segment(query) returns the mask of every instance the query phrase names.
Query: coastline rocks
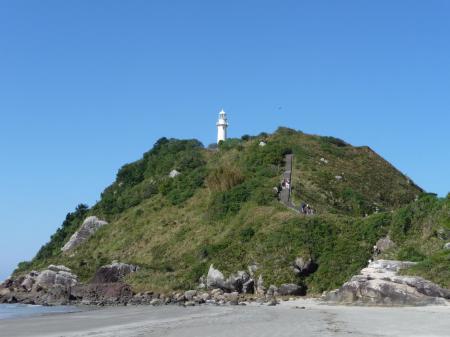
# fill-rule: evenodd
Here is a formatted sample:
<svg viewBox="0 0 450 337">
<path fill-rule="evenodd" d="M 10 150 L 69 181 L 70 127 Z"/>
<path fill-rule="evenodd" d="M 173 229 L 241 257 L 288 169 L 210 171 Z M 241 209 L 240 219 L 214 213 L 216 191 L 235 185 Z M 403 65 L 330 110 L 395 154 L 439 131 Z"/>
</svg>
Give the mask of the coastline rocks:
<svg viewBox="0 0 450 337">
<path fill-rule="evenodd" d="M 139 267 L 129 264 L 121 263 L 114 261 L 112 264 L 103 266 L 98 269 L 90 283 L 113 283 L 121 281 L 121 279 L 131 273 L 133 273 L 139 270 Z"/>
<path fill-rule="evenodd" d="M 225 279 L 223 274 L 217 269 L 214 268 L 213 264 L 211 264 L 207 275 L 206 284 L 208 288 L 217 288 L 221 289 L 224 288 L 225 283 Z"/>
<path fill-rule="evenodd" d="M 294 296 L 303 296 L 307 293 L 306 292 L 305 288 L 295 284 L 282 284 L 278 289 L 278 294 L 282 296 L 287 296 L 291 295 Z"/>
<path fill-rule="evenodd" d="M 50 265 L 47 269 L 40 272 L 33 271 L 26 275 L 21 276 L 14 280 L 10 279 L 6 280 L 0 288 L 0 303 L 13 303 L 36 304 L 48 305 L 67 304 L 71 299 L 71 293 L 72 289 L 78 282 L 77 276 L 72 273 L 70 269 L 64 266 L 58 266 Z"/>
<path fill-rule="evenodd" d="M 80 301 L 84 304 L 96 304 L 107 305 L 126 304 L 131 301 L 133 297 L 133 293 L 131 287 L 127 284 L 116 282 L 118 283 L 98 283 L 83 285 L 78 286 L 73 289 L 72 294 L 73 298 Z"/>
<path fill-rule="evenodd" d="M 84 242 L 92 235 L 101 227 L 109 223 L 105 222 L 107 221 L 100 220 L 95 216 L 90 216 L 85 219 L 79 230 L 74 233 L 69 240 L 61 249 L 64 252 L 68 252 L 74 249 Z"/>
<path fill-rule="evenodd" d="M 222 272 L 217 269 L 211 264 L 206 277 L 206 287 L 209 289 L 221 289 L 227 292 L 234 292 L 250 294 L 250 293 L 254 293 L 254 288 L 255 282 L 246 271 L 239 271 L 231 275 L 226 279 Z"/>
<path fill-rule="evenodd" d="M 362 269 L 360 275 L 354 276 L 339 289 L 329 292 L 324 295 L 324 299 L 333 302 L 348 304 L 387 305 L 417 305 L 440 304 L 446 304 L 446 299 L 450 299 L 450 291 L 420 277 L 404 276 L 397 275 L 398 271 L 416 264 L 412 262 L 385 260 L 378 260 L 369 263 L 368 267 Z"/>
</svg>

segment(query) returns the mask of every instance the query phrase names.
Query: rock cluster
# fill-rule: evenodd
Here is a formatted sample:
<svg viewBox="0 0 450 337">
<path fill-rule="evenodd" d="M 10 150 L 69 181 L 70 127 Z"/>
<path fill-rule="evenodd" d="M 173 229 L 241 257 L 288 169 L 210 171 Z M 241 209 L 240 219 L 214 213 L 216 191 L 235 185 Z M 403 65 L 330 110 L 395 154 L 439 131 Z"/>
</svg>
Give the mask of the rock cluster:
<svg viewBox="0 0 450 337">
<path fill-rule="evenodd" d="M 65 304 L 106 305 L 133 305 L 146 304 L 151 305 L 176 304 L 187 306 L 202 304 L 229 305 L 244 305 L 249 302 L 256 301 L 262 304 L 273 305 L 278 304 L 277 296 L 303 296 L 306 292 L 305 288 L 296 284 L 283 284 L 278 287 L 271 285 L 266 289 L 261 273 L 256 279 L 257 264 L 250 265 L 247 271 L 238 271 L 225 277 L 223 273 L 211 265 L 207 275 L 202 278 L 200 288 L 191 290 L 169 294 L 160 294 L 152 292 L 147 292 L 135 294 L 129 285 L 124 282 L 124 277 L 139 270 L 138 266 L 117 262 L 98 268 L 90 282 L 83 284 L 79 283 L 76 277 L 68 267 L 51 265 L 45 270 L 38 272 L 34 271 L 14 280 L 10 279 L 0 286 L 0 303 L 23 303 L 48 305 Z M 310 269 L 311 261 L 297 262 L 297 266 L 303 273 Z"/>
<path fill-rule="evenodd" d="M 354 276 L 340 288 L 324 295 L 325 300 L 346 304 L 387 305 L 413 305 L 446 304 L 446 299 L 450 299 L 450 291 L 420 277 L 402 276 L 398 275 L 399 270 L 416 264 L 412 262 L 385 260 L 377 260 L 369 263 L 368 267 L 362 269 L 360 275 Z"/>
<path fill-rule="evenodd" d="M 0 287 L 0 303 L 18 303 L 49 305 L 59 305 L 72 303 L 95 304 L 124 304 L 131 300 L 133 293 L 130 286 L 122 282 L 122 278 L 130 273 L 137 271 L 137 267 L 132 265 L 117 262 L 100 268 L 91 282 L 87 284 L 80 284 L 76 275 L 72 273 L 70 269 L 64 266 L 60 266 L 51 265 L 46 269 L 40 272 L 33 271 L 26 275 L 13 279 L 6 280 Z"/>
<path fill-rule="evenodd" d="M 7 279 L 0 287 L 0 303 L 16 303 L 18 302 L 30 304 L 46 304 L 50 305 L 63 304 L 67 304 L 72 298 L 71 294 L 72 290 L 78 283 L 77 276 L 72 273 L 70 269 L 64 266 L 49 265 L 47 269 L 40 272 L 33 271 L 26 275 L 15 279 Z"/>
<path fill-rule="evenodd" d="M 106 221 L 100 220 L 95 216 L 90 216 L 85 219 L 79 230 L 74 233 L 69 240 L 61 249 L 64 252 L 69 252 L 77 247 L 84 242 L 91 236 L 100 228 L 108 223 Z"/>
<path fill-rule="evenodd" d="M 120 263 L 115 260 L 112 264 L 103 266 L 98 269 L 90 283 L 98 284 L 101 283 L 113 283 L 121 281 L 127 274 L 133 273 L 139 270 L 139 267 L 130 264 Z"/>
</svg>

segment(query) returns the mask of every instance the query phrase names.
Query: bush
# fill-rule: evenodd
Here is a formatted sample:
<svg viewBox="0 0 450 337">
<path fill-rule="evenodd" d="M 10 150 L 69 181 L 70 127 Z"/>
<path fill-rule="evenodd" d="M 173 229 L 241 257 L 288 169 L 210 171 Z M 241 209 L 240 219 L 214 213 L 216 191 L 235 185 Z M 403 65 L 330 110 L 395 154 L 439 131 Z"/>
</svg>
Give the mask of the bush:
<svg viewBox="0 0 450 337">
<path fill-rule="evenodd" d="M 244 177 L 240 170 L 237 166 L 233 166 L 227 165 L 213 170 L 209 175 L 206 180 L 207 187 L 213 192 L 223 192 L 228 190 L 235 186 L 240 184 L 244 181 Z"/>
<path fill-rule="evenodd" d="M 241 140 L 236 138 L 230 138 L 224 141 L 220 141 L 218 145 L 219 150 L 226 151 L 234 149 L 241 150 L 243 149 Z"/>
<path fill-rule="evenodd" d="M 405 246 L 407 247 L 402 247 L 399 251 L 397 255 L 398 260 L 406 261 L 419 262 L 425 259 L 425 255 L 423 254 L 418 250 L 414 247 L 410 246 Z"/>
<path fill-rule="evenodd" d="M 254 229 L 250 227 L 246 227 L 240 231 L 240 238 L 242 242 L 249 242 L 251 239 L 255 234 L 255 233 Z"/>
<path fill-rule="evenodd" d="M 321 137 L 322 141 L 335 145 L 339 147 L 346 147 L 350 145 L 341 139 L 329 136 L 324 136 L 326 137 Z"/>
<path fill-rule="evenodd" d="M 250 196 L 250 190 L 245 184 L 241 184 L 232 188 L 231 190 L 223 192 L 219 192 L 214 195 L 211 202 L 209 211 L 210 217 L 217 219 L 224 218 L 225 216 L 234 214 L 238 213 L 241 208 L 242 204 L 248 200 Z"/>
</svg>

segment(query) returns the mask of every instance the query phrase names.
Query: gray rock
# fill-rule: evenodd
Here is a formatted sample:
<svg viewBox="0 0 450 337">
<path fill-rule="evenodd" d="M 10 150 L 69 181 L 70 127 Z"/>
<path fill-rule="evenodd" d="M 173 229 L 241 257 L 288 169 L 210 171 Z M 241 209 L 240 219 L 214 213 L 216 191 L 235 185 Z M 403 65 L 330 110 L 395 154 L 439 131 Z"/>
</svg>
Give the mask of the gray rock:
<svg viewBox="0 0 450 337">
<path fill-rule="evenodd" d="M 415 305 L 442 304 L 446 303 L 445 298 L 450 298 L 450 292 L 420 277 L 404 276 L 397 275 L 398 271 L 413 265 L 416 263 L 403 261 L 381 260 L 371 262 L 367 268 L 362 269 L 360 274 L 353 277 L 340 288 L 328 293 L 323 297 L 328 301 L 349 304 L 390 305 Z"/>
<path fill-rule="evenodd" d="M 274 285 L 270 285 L 267 291 L 266 295 L 269 296 L 277 296 L 278 294 L 278 288 Z"/>
<path fill-rule="evenodd" d="M 378 240 L 374 248 L 378 250 L 378 252 L 384 252 L 395 247 L 397 245 L 390 239 L 389 235 L 385 237 Z"/>
<path fill-rule="evenodd" d="M 154 298 L 156 299 L 152 299 L 150 303 L 150 305 L 155 306 L 159 306 L 163 304 L 163 303 L 160 299 Z"/>
<path fill-rule="evenodd" d="M 255 273 L 259 268 L 259 265 L 256 263 L 254 263 L 250 265 L 247 268 L 249 273 L 251 277 L 253 277 Z"/>
<path fill-rule="evenodd" d="M 134 265 L 124 263 L 114 262 L 112 264 L 103 266 L 99 268 L 90 283 L 112 283 L 119 282 L 126 276 L 131 273 L 137 272 L 139 269 L 139 267 Z"/>
<path fill-rule="evenodd" d="M 295 296 L 304 296 L 306 293 L 305 288 L 295 284 L 282 284 L 278 289 L 278 291 L 279 295 L 284 296 L 294 295 Z"/>
<path fill-rule="evenodd" d="M 275 299 L 277 298 L 273 298 L 271 299 L 267 302 L 268 307 L 269 306 L 275 306 L 280 303 Z"/>
<path fill-rule="evenodd" d="M 224 284 L 224 288 L 227 290 L 232 291 L 242 292 L 243 287 L 244 283 L 245 283 L 250 280 L 250 277 L 248 273 L 244 271 L 238 271 L 238 272 L 229 276 L 226 280 Z"/>
<path fill-rule="evenodd" d="M 39 275 L 36 280 L 36 285 L 44 289 L 48 289 L 54 286 L 57 272 L 50 270 L 43 270 Z"/>
<path fill-rule="evenodd" d="M 47 269 L 58 273 L 59 272 L 66 272 L 71 273 L 71 269 L 63 265 L 54 265 L 52 264 L 48 266 Z"/>
<path fill-rule="evenodd" d="M 208 272 L 207 277 L 206 284 L 209 289 L 216 288 L 224 289 L 225 285 L 225 278 L 223 274 L 211 264 Z"/>
<path fill-rule="evenodd" d="M 184 304 L 185 307 L 191 307 L 196 305 L 196 303 L 192 301 L 186 301 Z"/>
<path fill-rule="evenodd" d="M 260 274 L 257 281 L 256 288 L 256 293 L 259 295 L 264 295 L 266 291 L 266 289 L 264 285 L 264 281 L 262 275 Z"/>
<path fill-rule="evenodd" d="M 255 292 L 254 288 L 255 283 L 253 279 L 250 279 L 242 285 L 242 293 L 247 294 L 253 294 Z"/>
<path fill-rule="evenodd" d="M 302 257 L 297 257 L 294 262 L 292 267 L 295 274 L 299 276 L 307 276 L 313 273 L 317 270 L 318 266 L 313 260 L 311 257 L 304 257 L 300 256 Z"/>
<path fill-rule="evenodd" d="M 29 275 L 27 275 L 24 280 L 21 284 L 21 287 L 25 290 L 29 292 L 30 291 L 31 291 L 33 286 L 35 282 L 35 278 Z"/>
<path fill-rule="evenodd" d="M 445 244 L 443 248 L 445 250 L 450 250 L 450 242 L 449 242 Z"/>
<path fill-rule="evenodd" d="M 169 173 L 169 177 L 172 178 L 174 178 L 178 176 L 179 174 L 180 176 L 180 172 L 174 169 L 175 170 L 173 170 Z"/>
<path fill-rule="evenodd" d="M 194 297 L 195 296 L 197 295 L 197 291 L 195 290 L 189 290 L 184 293 L 184 296 L 187 301 L 192 301 Z"/>
<path fill-rule="evenodd" d="M 79 230 L 76 231 L 71 237 L 67 243 L 60 249 L 64 252 L 68 252 L 74 249 L 87 240 L 91 236 L 101 227 L 109 223 L 105 222 L 107 221 L 99 220 L 96 216 L 91 216 L 86 218 Z"/>
</svg>

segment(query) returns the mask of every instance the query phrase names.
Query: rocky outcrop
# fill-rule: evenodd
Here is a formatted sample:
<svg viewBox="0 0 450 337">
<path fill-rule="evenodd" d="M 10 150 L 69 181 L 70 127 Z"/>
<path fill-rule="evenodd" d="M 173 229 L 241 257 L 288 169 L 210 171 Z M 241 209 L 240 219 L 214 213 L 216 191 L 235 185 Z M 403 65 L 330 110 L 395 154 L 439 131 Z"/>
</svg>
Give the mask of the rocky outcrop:
<svg viewBox="0 0 450 337">
<path fill-rule="evenodd" d="M 379 239 L 373 248 L 373 252 L 375 257 L 382 253 L 387 251 L 396 247 L 396 246 L 395 242 L 390 239 L 389 235 L 380 239 Z"/>
<path fill-rule="evenodd" d="M 106 221 L 100 220 L 95 216 L 91 216 L 86 218 L 81 226 L 79 230 L 74 233 L 69 240 L 61 249 L 64 252 L 70 252 L 84 242 L 91 236 L 100 228 L 108 223 Z"/>
<path fill-rule="evenodd" d="M 313 260 L 312 258 L 308 256 L 309 257 L 297 257 L 294 262 L 292 266 L 292 268 L 295 274 L 299 276 L 307 276 L 313 273 L 317 270 L 318 266 Z"/>
<path fill-rule="evenodd" d="M 325 294 L 324 298 L 329 301 L 347 304 L 386 305 L 413 305 L 446 304 L 446 299 L 450 299 L 450 291 L 420 277 L 405 276 L 401 276 L 397 274 L 399 270 L 409 267 L 416 263 L 411 262 L 384 260 L 379 260 L 369 263 L 367 268 L 362 269 L 360 274 L 353 277 L 340 288 Z"/>
<path fill-rule="evenodd" d="M 207 275 L 206 284 L 209 289 L 216 288 L 217 288 L 221 289 L 225 287 L 225 278 L 222 272 L 220 272 L 217 268 L 216 270 L 212 264 L 211 264 Z"/>
<path fill-rule="evenodd" d="M 213 265 L 211 265 L 208 272 L 206 279 L 206 285 L 208 289 L 212 289 L 216 288 L 221 289 L 227 292 L 250 293 L 254 293 L 254 288 L 255 282 L 246 271 L 239 271 L 231 275 L 226 279 L 222 272 L 217 269 L 215 269 Z"/>
<path fill-rule="evenodd" d="M 139 267 L 129 264 L 121 263 L 114 261 L 112 264 L 103 266 L 98 269 L 90 283 L 100 284 L 98 283 L 115 283 L 120 281 L 126 276 L 131 273 L 133 273 L 139 270 Z"/>
<path fill-rule="evenodd" d="M 130 286 L 124 283 L 120 282 L 114 283 L 96 283 L 84 285 L 79 285 L 73 289 L 72 295 L 77 301 L 87 305 L 110 305 L 125 304 L 131 301 L 133 296 L 133 292 Z"/>
<path fill-rule="evenodd" d="M 302 296 L 306 295 L 306 288 L 295 284 L 282 284 L 278 289 L 278 294 L 282 296 Z"/>
<path fill-rule="evenodd" d="M 50 265 L 47 269 L 40 272 L 33 271 L 26 275 L 21 276 L 14 280 L 10 279 L 4 282 L 0 288 L 0 303 L 16 303 L 16 302 L 32 304 L 44 304 L 48 305 L 63 304 L 67 304 L 71 299 L 71 292 L 73 287 L 77 285 L 78 281 L 76 275 L 72 273 L 70 269 L 64 266 L 60 266 Z"/>
</svg>

